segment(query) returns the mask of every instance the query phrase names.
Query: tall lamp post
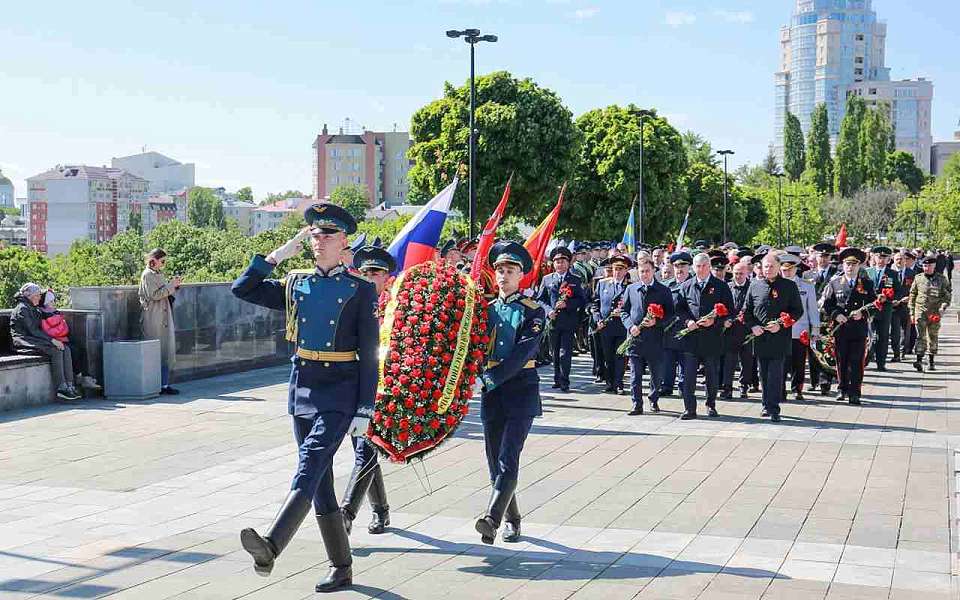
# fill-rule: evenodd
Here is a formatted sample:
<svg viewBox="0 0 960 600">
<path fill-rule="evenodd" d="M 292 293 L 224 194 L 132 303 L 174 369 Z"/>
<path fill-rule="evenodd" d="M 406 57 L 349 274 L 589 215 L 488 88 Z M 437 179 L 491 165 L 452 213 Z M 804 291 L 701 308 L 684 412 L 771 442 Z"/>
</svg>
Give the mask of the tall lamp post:
<svg viewBox="0 0 960 600">
<path fill-rule="evenodd" d="M 782 248 L 783 246 L 783 233 L 782 210 L 782 180 L 785 174 L 781 172 L 776 172 L 771 174 L 778 179 L 778 200 L 777 211 L 778 233 L 778 246 Z"/>
<path fill-rule="evenodd" d="M 469 204 L 468 208 L 469 230 L 469 238 L 474 239 L 476 231 L 476 211 L 477 205 L 475 175 L 476 163 L 476 139 L 477 133 L 475 125 L 476 94 L 475 85 L 475 45 L 480 42 L 496 42 L 499 38 L 495 35 L 481 35 L 480 29 L 467 29 L 463 30 L 447 30 L 446 35 L 450 38 L 458 38 L 463 37 L 465 42 L 470 45 L 470 95 L 469 118 Z"/>
<path fill-rule="evenodd" d="M 726 243 L 728 239 L 727 216 L 727 199 L 728 193 L 727 186 L 728 188 L 727 179 L 727 156 L 736 153 L 731 150 L 721 150 L 716 153 L 723 156 L 724 166 L 723 195 L 723 237 L 720 243 Z"/>
<path fill-rule="evenodd" d="M 655 116 L 654 111 L 643 109 L 632 109 L 631 114 L 640 118 L 640 167 L 638 189 L 638 213 L 637 218 L 634 223 L 634 236 L 637 246 L 643 242 L 645 206 L 644 201 L 643 181 L 644 159 L 644 136 L 645 118 Z"/>
</svg>

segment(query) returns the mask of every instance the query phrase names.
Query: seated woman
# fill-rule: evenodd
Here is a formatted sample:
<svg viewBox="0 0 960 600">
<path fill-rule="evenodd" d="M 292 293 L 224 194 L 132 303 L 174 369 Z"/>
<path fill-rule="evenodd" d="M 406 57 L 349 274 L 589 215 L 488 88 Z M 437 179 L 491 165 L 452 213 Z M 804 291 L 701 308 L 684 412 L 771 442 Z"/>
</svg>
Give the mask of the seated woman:
<svg viewBox="0 0 960 600">
<path fill-rule="evenodd" d="M 57 399 L 61 401 L 75 401 L 81 397 L 74 387 L 72 355 L 68 346 L 45 332 L 42 326 L 42 315 L 38 307 L 44 291 L 36 283 L 25 283 L 15 297 L 17 304 L 11 313 L 10 324 L 13 347 L 18 354 L 33 355 L 44 355 L 50 358 L 53 380 L 57 394 Z"/>
<path fill-rule="evenodd" d="M 74 361 L 72 369 L 76 373 L 75 381 L 82 389 L 95 393 L 102 389 L 98 384 L 95 378 L 90 375 L 83 375 L 83 368 L 86 363 L 83 345 L 71 340 L 69 326 L 63 315 L 56 307 L 56 296 L 52 289 L 48 289 L 43 295 L 39 308 L 42 319 L 41 326 L 47 334 L 63 343 L 69 348 Z"/>
</svg>

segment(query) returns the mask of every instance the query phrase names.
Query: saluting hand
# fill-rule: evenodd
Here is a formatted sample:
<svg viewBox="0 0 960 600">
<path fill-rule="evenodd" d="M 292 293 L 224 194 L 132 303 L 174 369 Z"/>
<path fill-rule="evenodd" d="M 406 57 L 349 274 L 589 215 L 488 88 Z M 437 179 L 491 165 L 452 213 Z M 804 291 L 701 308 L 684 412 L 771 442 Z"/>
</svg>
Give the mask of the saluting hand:
<svg viewBox="0 0 960 600">
<path fill-rule="evenodd" d="M 304 227 L 292 238 L 268 255 L 266 261 L 272 264 L 277 265 L 284 261 L 297 255 L 302 251 L 302 242 L 307 236 L 309 232 L 309 227 Z"/>
</svg>

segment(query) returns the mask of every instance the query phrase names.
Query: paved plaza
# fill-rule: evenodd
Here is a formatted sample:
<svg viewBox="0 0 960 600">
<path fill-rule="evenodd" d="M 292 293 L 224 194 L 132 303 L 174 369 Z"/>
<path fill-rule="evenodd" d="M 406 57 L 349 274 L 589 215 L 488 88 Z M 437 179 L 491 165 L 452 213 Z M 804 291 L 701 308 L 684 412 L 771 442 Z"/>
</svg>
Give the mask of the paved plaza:
<svg viewBox="0 0 960 600">
<path fill-rule="evenodd" d="M 951 313 L 942 338 L 939 372 L 920 375 L 901 362 L 881 377 L 869 370 L 863 407 L 841 405 L 812 393 L 805 404 L 786 403 L 779 425 L 760 419 L 758 399 L 719 403 L 720 418 L 679 422 L 680 399 L 664 399 L 661 414 L 628 417 L 629 398 L 597 393 L 585 358 L 577 358 L 573 392 L 559 395 L 544 387 L 544 416 L 536 421 L 524 453 L 519 502 L 524 515 L 522 544 L 483 546 L 472 526 L 488 500 L 488 484 L 476 404 L 457 435 L 419 465 L 384 465 L 393 526 L 386 535 L 370 536 L 364 528 L 370 513 L 365 507 L 353 532 L 355 587 L 330 597 L 408 599 L 451 598 L 671 598 L 717 600 L 770 598 L 938 600 L 957 597 L 955 448 L 960 448 L 960 327 Z M 314 597 L 313 585 L 326 572 L 325 555 L 314 520 L 308 518 L 269 579 L 256 576 L 237 539 L 242 526 L 264 527 L 273 517 L 294 473 L 295 453 L 286 406 L 286 368 L 275 368 L 182 384 L 183 396 L 131 403 L 100 402 L 0 414 L 0 598 L 201 599 L 294 599 Z M 336 459 L 337 488 L 342 494 L 354 457 L 345 444 Z"/>
</svg>

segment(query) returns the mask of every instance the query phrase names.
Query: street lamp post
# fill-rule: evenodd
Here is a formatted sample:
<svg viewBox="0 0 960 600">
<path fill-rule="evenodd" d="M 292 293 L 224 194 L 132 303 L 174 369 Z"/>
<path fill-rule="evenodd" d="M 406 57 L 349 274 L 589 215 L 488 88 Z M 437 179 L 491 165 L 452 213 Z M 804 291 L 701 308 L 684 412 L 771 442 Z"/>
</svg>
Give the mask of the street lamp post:
<svg viewBox="0 0 960 600">
<path fill-rule="evenodd" d="M 723 237 L 720 243 L 726 243 L 728 239 L 727 216 L 727 198 L 728 194 L 727 187 L 728 187 L 727 180 L 727 156 L 736 153 L 731 150 L 721 150 L 716 153 L 722 155 L 724 162 L 723 198 Z"/>
<path fill-rule="evenodd" d="M 782 210 L 782 180 L 785 175 L 781 172 L 778 172 L 771 174 L 778 179 L 778 205 L 777 211 L 778 233 L 778 246 L 782 248 L 783 246 L 783 233 Z"/>
<path fill-rule="evenodd" d="M 457 30 L 446 30 L 447 37 L 452 38 L 463 37 L 465 42 L 470 45 L 470 95 L 469 118 L 469 168 L 468 176 L 469 196 L 468 216 L 469 224 L 469 238 L 474 239 L 476 231 L 476 212 L 477 206 L 475 172 L 476 168 L 476 139 L 477 133 L 475 125 L 476 96 L 475 83 L 475 45 L 480 42 L 496 42 L 499 38 L 495 35 L 480 35 L 480 29 L 466 29 L 461 31 Z"/>
<path fill-rule="evenodd" d="M 654 111 L 643 109 L 633 109 L 630 113 L 640 118 L 640 164 L 638 190 L 638 213 L 637 218 L 634 223 L 634 236 L 637 246 L 643 242 L 645 205 L 644 200 L 643 175 L 644 165 L 644 141 L 645 119 L 655 115 Z"/>
<path fill-rule="evenodd" d="M 915 194 L 915 209 L 914 230 L 914 234 L 913 238 L 914 242 L 913 246 L 916 248 L 918 247 L 918 239 L 919 217 L 920 213 L 919 202 L 919 194 Z"/>
</svg>

